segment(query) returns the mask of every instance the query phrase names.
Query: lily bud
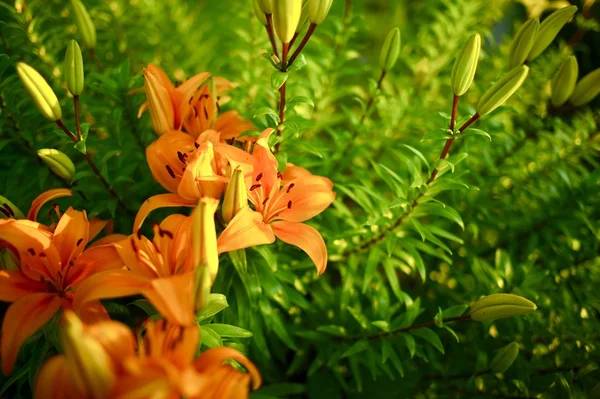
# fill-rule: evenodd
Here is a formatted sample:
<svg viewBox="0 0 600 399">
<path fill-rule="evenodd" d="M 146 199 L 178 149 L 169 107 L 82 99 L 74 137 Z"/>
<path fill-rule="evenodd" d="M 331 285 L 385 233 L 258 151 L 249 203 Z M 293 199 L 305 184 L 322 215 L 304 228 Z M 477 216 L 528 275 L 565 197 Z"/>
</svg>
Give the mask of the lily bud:
<svg viewBox="0 0 600 399">
<path fill-rule="evenodd" d="M 509 66 L 511 69 L 524 63 L 536 39 L 540 27 L 539 18 L 534 18 L 529 20 L 524 24 L 521 27 L 517 33 L 511 44 L 509 54 Z"/>
<path fill-rule="evenodd" d="M 308 0 L 303 0 L 303 4 L 300 18 L 298 26 L 296 29 L 296 34 L 298 34 L 302 32 L 308 28 L 310 24 L 309 17 L 309 4 Z"/>
<path fill-rule="evenodd" d="M 264 14 L 273 14 L 274 10 L 274 0 L 257 0 L 259 8 L 261 9 Z"/>
<path fill-rule="evenodd" d="M 74 14 L 75 22 L 80 33 L 85 46 L 91 49 L 94 49 L 96 45 L 96 31 L 95 26 L 90 17 L 83 3 L 79 0 L 71 0 L 71 4 L 74 10 Z"/>
<path fill-rule="evenodd" d="M 267 25 L 267 21 L 265 13 L 262 10 L 259 3 L 259 0 L 252 0 L 253 9 L 256 17 L 262 25 Z"/>
<path fill-rule="evenodd" d="M 558 107 L 566 103 L 571 96 L 575 88 L 578 75 L 578 66 L 577 59 L 573 56 L 568 56 L 561 64 L 557 73 L 551 83 L 551 101 L 554 106 Z"/>
<path fill-rule="evenodd" d="M 393 68 L 393 67 L 397 61 L 400 52 L 401 40 L 400 32 L 399 28 L 393 28 L 388 34 L 383 44 L 380 52 L 379 63 L 380 67 L 382 71 L 387 71 Z"/>
<path fill-rule="evenodd" d="M 144 87 L 147 98 L 148 106 L 150 111 L 151 121 L 154 131 L 160 136 L 174 129 L 175 118 L 170 95 L 168 91 L 163 85 L 161 81 L 161 77 L 153 72 L 153 68 L 142 68 L 142 72 L 144 79 Z"/>
<path fill-rule="evenodd" d="M 16 70 L 28 93 L 30 95 L 39 111 L 47 118 L 53 121 L 61 120 L 62 112 L 58 99 L 52 89 L 40 74 L 30 66 L 24 63 L 20 62 L 16 64 Z"/>
<path fill-rule="evenodd" d="M 527 57 L 527 61 L 532 61 L 536 58 L 547 48 L 570 18 L 574 15 L 577 10 L 577 6 L 569 6 L 557 10 L 547 17 L 541 24 L 534 43 Z"/>
<path fill-rule="evenodd" d="M 222 207 L 222 216 L 227 225 L 235 215 L 242 209 L 248 205 L 248 198 L 244 175 L 241 169 L 239 167 L 234 170 L 226 189 Z"/>
<path fill-rule="evenodd" d="M 75 167 L 73 163 L 67 155 L 60 151 L 53 149 L 41 149 L 37 151 L 38 155 L 42 160 L 56 175 L 65 180 L 71 180 L 75 173 Z"/>
<path fill-rule="evenodd" d="M 65 74 L 67 87 L 70 93 L 74 96 L 80 95 L 84 87 L 84 74 L 82 54 L 79 45 L 75 40 L 71 40 L 68 45 L 65 56 Z"/>
<path fill-rule="evenodd" d="M 576 106 L 581 106 L 586 104 L 593 100 L 600 92 L 600 68 L 591 72 L 582 78 L 577 84 L 574 90 L 570 100 L 571 103 Z"/>
<path fill-rule="evenodd" d="M 326 17 L 331 7 L 333 0 L 308 0 L 308 17 L 309 21 L 313 24 L 318 25 L 322 23 Z"/>
<path fill-rule="evenodd" d="M 301 14 L 302 6 L 302 0 L 274 0 L 273 5 L 273 23 L 278 36 L 283 43 L 289 43 L 293 37 L 298 26 Z"/>
<path fill-rule="evenodd" d="M 484 94 L 479 101 L 476 108 L 479 115 L 483 116 L 488 114 L 506 102 L 520 87 L 526 78 L 529 72 L 529 67 L 525 65 L 519 66 L 507 73 L 489 89 Z"/>
<path fill-rule="evenodd" d="M 218 206 L 219 201 L 213 198 L 205 197 L 200 200 L 194 212 L 193 217 L 192 237 L 193 259 L 195 267 L 202 265 L 207 267 L 212 281 L 216 276 L 218 269 L 218 255 L 216 229 L 215 225 L 214 216 Z"/>
<path fill-rule="evenodd" d="M 518 355 L 519 351 L 519 346 L 517 342 L 513 342 L 500 349 L 492 360 L 490 366 L 490 370 L 494 373 L 503 373 L 510 368 L 510 367 L 516 359 Z"/>
<path fill-rule="evenodd" d="M 107 398 L 110 391 L 115 381 L 115 374 L 110 357 L 102 345 L 97 341 L 85 333 L 83 324 L 73 311 L 65 311 L 63 318 L 62 328 L 59 330 L 62 345 L 64 350 L 68 365 L 73 374 L 76 383 L 82 391 L 94 398 Z"/>
<path fill-rule="evenodd" d="M 527 299 L 516 295 L 499 293 L 501 294 L 494 294 L 481 298 L 472 305 L 470 311 L 471 319 L 478 321 L 485 322 L 494 320 L 504 318 L 522 315 L 533 311 L 537 309 L 536 305 Z"/>
<path fill-rule="evenodd" d="M 462 96 L 470 87 L 473 81 L 476 71 L 480 54 L 481 46 L 481 38 L 479 34 L 475 33 L 470 37 L 461 50 L 455 61 L 451 75 L 451 85 L 455 96 Z"/>
<path fill-rule="evenodd" d="M 25 216 L 18 207 L 6 198 L 0 195 L 0 218 L 7 215 L 7 218 L 21 219 L 25 219 Z"/>
</svg>

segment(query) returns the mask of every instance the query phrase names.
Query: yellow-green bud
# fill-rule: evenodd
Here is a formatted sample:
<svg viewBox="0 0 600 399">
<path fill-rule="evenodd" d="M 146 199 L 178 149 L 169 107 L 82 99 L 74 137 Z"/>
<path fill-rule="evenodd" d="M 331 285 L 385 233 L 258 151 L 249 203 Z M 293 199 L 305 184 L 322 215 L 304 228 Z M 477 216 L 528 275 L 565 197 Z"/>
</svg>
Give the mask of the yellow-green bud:
<svg viewBox="0 0 600 399">
<path fill-rule="evenodd" d="M 82 2 L 79 0 L 71 0 L 71 4 L 74 10 L 74 14 L 75 22 L 80 33 L 83 41 L 84 45 L 90 49 L 94 49 L 96 45 L 96 31 L 95 26 Z"/>
<path fill-rule="evenodd" d="M 577 10 L 577 6 L 569 6 L 557 10 L 547 17 L 541 24 L 534 43 L 527 57 L 527 61 L 532 61 L 542 53 L 547 48 L 570 18 L 574 15 Z"/>
<path fill-rule="evenodd" d="M 575 88 L 578 75 L 578 66 L 577 59 L 573 56 L 568 56 L 561 64 L 556 74 L 551 83 L 551 101 L 553 105 L 557 107 L 566 103 L 571 96 Z"/>
<path fill-rule="evenodd" d="M 259 8 L 261 9 L 264 14 L 273 14 L 274 10 L 274 0 L 257 0 Z"/>
<path fill-rule="evenodd" d="M 393 67 L 397 61 L 400 51 L 401 43 L 401 39 L 400 32 L 399 28 L 393 28 L 388 34 L 383 44 L 380 52 L 379 63 L 381 70 L 386 72 L 393 68 Z"/>
<path fill-rule="evenodd" d="M 264 13 L 260 7 L 259 0 L 252 0 L 253 9 L 255 14 L 257 18 L 261 24 L 266 26 L 267 25 L 267 21 L 265 13 Z"/>
<path fill-rule="evenodd" d="M 481 48 L 481 38 L 479 34 L 475 32 L 469 39 L 462 48 L 454 64 L 451 76 L 451 85 L 455 96 L 462 96 L 469 88 L 472 84 L 477 67 Z"/>
<path fill-rule="evenodd" d="M 75 173 L 75 167 L 73 163 L 67 155 L 60 151 L 53 149 L 41 149 L 37 151 L 38 155 L 42 160 L 56 175 L 65 180 L 71 180 Z"/>
<path fill-rule="evenodd" d="M 313 24 L 318 25 L 322 23 L 326 17 L 331 7 L 333 0 L 308 0 L 308 17 L 309 21 Z"/>
<path fill-rule="evenodd" d="M 18 207 L 6 198 L 0 195 L 0 219 L 4 218 L 5 215 L 7 219 L 8 218 L 21 219 L 25 219 L 25 216 Z"/>
<path fill-rule="evenodd" d="M 510 368 L 510 367 L 516 359 L 518 355 L 519 351 L 519 346 L 517 342 L 513 342 L 500 349 L 492 360 L 490 364 L 490 370 L 494 373 L 503 373 Z"/>
<path fill-rule="evenodd" d="M 491 88 L 486 91 L 479 101 L 476 108 L 479 115 L 483 116 L 488 114 L 506 102 L 520 87 L 526 78 L 529 72 L 529 67 L 525 65 L 521 65 L 503 75 L 500 80 L 495 83 Z"/>
<path fill-rule="evenodd" d="M 195 267 L 207 266 L 211 278 L 213 281 L 218 271 L 219 261 L 214 215 L 217 209 L 219 201 L 213 198 L 205 197 L 200 200 L 193 214 L 192 239 L 193 262 Z"/>
<path fill-rule="evenodd" d="M 226 224 L 229 223 L 234 216 L 242 209 L 248 205 L 248 198 L 244 175 L 241 169 L 238 166 L 234 171 L 228 184 L 225 193 L 222 208 L 222 216 Z"/>
<path fill-rule="evenodd" d="M 39 111 L 47 118 L 53 121 L 59 120 L 62 116 L 62 111 L 58 100 L 52 89 L 40 74 L 30 66 L 24 63 L 20 62 L 16 66 L 16 70 L 28 93 L 30 95 Z"/>
<path fill-rule="evenodd" d="M 302 8 L 302 0 L 274 0 L 273 6 L 273 22 L 275 30 L 280 40 L 284 43 L 289 43 L 293 37 L 299 24 Z"/>
<path fill-rule="evenodd" d="M 71 40 L 68 45 L 65 56 L 65 75 L 67 87 L 70 93 L 74 96 L 80 95 L 84 87 L 84 75 L 83 62 L 81 50 L 78 44 L 75 40 Z"/>
<path fill-rule="evenodd" d="M 511 44 L 509 54 L 509 67 L 511 69 L 524 63 L 534 44 L 540 27 L 539 18 L 534 18 L 529 20 L 524 24 L 522 26 L 517 33 Z"/>
<path fill-rule="evenodd" d="M 494 294 L 481 298 L 472 305 L 470 311 L 471 319 L 478 321 L 485 322 L 494 320 L 504 318 L 522 315 L 533 311 L 537 309 L 536 305 L 527 299 L 513 294 L 502 294 Z"/>
<path fill-rule="evenodd" d="M 298 26 L 296 29 L 297 34 L 304 31 L 304 30 L 308 28 L 310 22 L 309 21 L 309 14 L 308 16 L 309 10 L 309 5 L 308 0 L 303 0 L 303 4 L 300 18 Z"/>
<path fill-rule="evenodd" d="M 576 106 L 581 106 L 586 104 L 593 100 L 600 92 L 600 68 L 591 72 L 582 78 L 576 85 L 570 100 L 571 103 Z"/>
</svg>

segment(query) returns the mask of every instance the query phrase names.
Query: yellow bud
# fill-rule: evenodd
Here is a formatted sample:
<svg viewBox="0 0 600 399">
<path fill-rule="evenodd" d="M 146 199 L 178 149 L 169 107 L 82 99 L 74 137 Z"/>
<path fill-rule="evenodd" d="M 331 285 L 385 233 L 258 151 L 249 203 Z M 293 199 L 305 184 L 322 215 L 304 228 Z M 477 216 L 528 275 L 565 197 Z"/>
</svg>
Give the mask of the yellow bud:
<svg viewBox="0 0 600 399">
<path fill-rule="evenodd" d="M 202 265 L 207 266 L 211 280 L 214 280 L 218 270 L 218 265 L 219 259 L 218 255 L 216 229 L 214 217 L 219 201 L 213 198 L 205 197 L 200 200 L 193 214 L 192 241 L 193 257 L 195 267 Z"/>
<path fill-rule="evenodd" d="M 510 368 L 510 367 L 516 359 L 518 355 L 519 351 L 519 346 L 517 342 L 513 342 L 500 349 L 492 360 L 490 364 L 490 370 L 494 373 L 503 373 Z"/>
<path fill-rule="evenodd" d="M 73 163 L 67 155 L 60 151 L 53 149 L 41 149 L 37 151 L 38 155 L 42 160 L 56 175 L 65 180 L 71 180 L 75 173 L 75 167 Z"/>
<path fill-rule="evenodd" d="M 75 22 L 80 33 L 84 45 L 90 49 L 94 49 L 96 45 L 96 30 L 94 24 L 91 19 L 83 3 L 79 0 L 71 0 L 71 4 L 74 10 L 74 14 Z"/>
<path fill-rule="evenodd" d="M 297 35 L 298 33 L 302 32 L 308 28 L 310 23 L 309 18 L 309 5 L 308 0 L 303 0 L 303 4 L 300 18 L 298 26 L 296 30 Z"/>
<path fill-rule="evenodd" d="M 260 0 L 252 0 L 252 1 L 253 8 L 255 15 L 261 24 L 266 26 L 267 25 L 267 21 L 265 13 L 263 11 L 260 6 L 259 1 Z"/>
<path fill-rule="evenodd" d="M 70 93 L 74 96 L 80 95 L 84 87 L 84 75 L 83 62 L 81 50 L 78 44 L 75 40 L 71 40 L 68 45 L 65 56 L 65 75 L 67 87 Z"/>
<path fill-rule="evenodd" d="M 274 10 L 274 0 L 257 0 L 259 8 L 261 9 L 264 14 L 273 14 Z"/>
<path fill-rule="evenodd" d="M 85 333 L 81 320 L 71 311 L 66 311 L 63 316 L 63 320 L 62 325 L 59 331 L 62 345 L 69 367 L 74 377 L 74 381 L 80 388 L 84 392 L 92 398 L 97 399 L 107 398 L 110 391 L 115 381 L 115 374 L 110 356 L 100 343 Z"/>
<path fill-rule="evenodd" d="M 524 24 L 521 27 L 517 33 L 511 44 L 509 54 L 509 66 L 511 69 L 524 63 L 536 39 L 540 27 L 539 18 L 534 18 L 529 20 Z"/>
<path fill-rule="evenodd" d="M 551 83 L 551 101 L 553 105 L 557 107 L 566 103 L 571 96 L 575 88 L 578 75 L 578 66 L 577 59 L 573 56 L 568 56 L 561 64 L 556 74 Z"/>
<path fill-rule="evenodd" d="M 462 96 L 469 88 L 472 84 L 477 67 L 480 54 L 481 44 L 481 38 L 479 34 L 475 32 L 468 40 L 462 48 L 455 61 L 451 75 L 451 85 L 455 96 Z"/>
<path fill-rule="evenodd" d="M 244 175 L 241 169 L 239 167 L 234 170 L 226 189 L 222 207 L 222 216 L 227 225 L 235 215 L 242 209 L 248 205 L 248 198 Z"/>
<path fill-rule="evenodd" d="M 470 311 L 471 319 L 483 322 L 526 314 L 537 309 L 536 305 L 527 299 L 513 294 L 502 294 L 494 294 L 481 298 L 472 305 Z"/>
<path fill-rule="evenodd" d="M 503 104 L 515 93 L 525 80 L 529 72 L 529 67 L 522 65 L 503 75 L 500 80 L 495 83 L 491 88 L 486 91 L 479 101 L 476 108 L 479 115 L 483 116 L 488 114 Z"/>
<path fill-rule="evenodd" d="M 273 13 L 273 23 L 278 36 L 283 43 L 289 43 L 294 35 L 300 19 L 302 7 L 302 0 L 274 0 L 273 5 L 274 6 Z"/>
<path fill-rule="evenodd" d="M 577 84 L 570 99 L 571 103 L 576 106 L 581 106 L 586 104 L 593 100 L 600 92 L 600 68 L 591 72 L 582 78 Z"/>
<path fill-rule="evenodd" d="M 388 34 L 382 46 L 380 53 L 379 61 L 379 65 L 382 71 L 388 71 L 393 68 L 393 67 L 397 61 L 400 51 L 401 41 L 400 30 L 397 28 L 393 28 Z"/>
<path fill-rule="evenodd" d="M 18 207 L 6 198 L 0 195 L 0 218 L 5 218 L 2 216 L 6 216 L 8 218 L 20 219 L 24 219 L 25 217 L 24 215 Z"/>
<path fill-rule="evenodd" d="M 527 57 L 527 61 L 532 61 L 540 55 L 550 44 L 558 34 L 559 32 L 569 19 L 574 15 L 577 10 L 577 6 L 569 6 L 557 10 L 547 17 L 541 24 L 534 43 Z"/>
<path fill-rule="evenodd" d="M 331 7 L 333 0 L 308 0 L 308 18 L 311 23 L 318 25 L 322 23 L 326 17 Z"/>
<path fill-rule="evenodd" d="M 30 66 L 24 63 L 20 62 L 16 64 L 16 70 L 28 93 L 30 95 L 39 111 L 47 118 L 53 121 L 59 120 L 62 116 L 62 111 L 58 100 L 52 89 L 40 74 Z"/>
</svg>

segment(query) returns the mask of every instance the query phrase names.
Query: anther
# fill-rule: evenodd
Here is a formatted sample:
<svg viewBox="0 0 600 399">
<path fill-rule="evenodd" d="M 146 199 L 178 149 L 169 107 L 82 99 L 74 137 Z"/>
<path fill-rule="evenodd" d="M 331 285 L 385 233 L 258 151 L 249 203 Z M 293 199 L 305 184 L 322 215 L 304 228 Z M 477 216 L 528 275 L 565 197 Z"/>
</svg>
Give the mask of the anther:
<svg viewBox="0 0 600 399">
<path fill-rule="evenodd" d="M 267 197 L 262 203 L 262 205 L 265 205 L 269 199 L 269 197 Z"/>
<path fill-rule="evenodd" d="M 281 180 L 283 177 L 281 173 L 282 172 L 277 172 L 277 178 Z"/>
<path fill-rule="evenodd" d="M 177 150 L 177 155 L 180 161 L 185 164 L 186 162 L 185 156 L 182 152 L 178 151 Z"/>
<path fill-rule="evenodd" d="M 166 169 L 171 177 L 174 179 L 176 178 L 176 177 L 172 169 L 169 165 L 166 165 Z"/>
<path fill-rule="evenodd" d="M 197 150 L 200 146 L 197 142 L 194 142 L 194 145 Z"/>
<path fill-rule="evenodd" d="M 83 242 L 83 238 L 81 238 L 77 241 L 76 246 L 82 245 L 80 244 Z"/>
<path fill-rule="evenodd" d="M 28 248 L 27 250 L 32 256 L 36 256 L 34 255 L 36 254 L 34 249 L 32 248 Z"/>
<path fill-rule="evenodd" d="M 257 182 L 261 180 L 263 176 L 263 173 L 261 173 L 257 175 L 256 180 Z"/>
<path fill-rule="evenodd" d="M 207 120 L 209 119 L 209 117 L 206 107 L 203 107 L 204 115 Z"/>
<path fill-rule="evenodd" d="M 250 191 L 252 191 L 262 186 L 260 185 L 262 184 L 255 184 L 251 186 L 249 190 Z"/>
<path fill-rule="evenodd" d="M 292 201 L 290 201 L 292 200 L 288 201 L 287 208 L 290 209 L 291 209 L 292 205 Z"/>
<path fill-rule="evenodd" d="M 198 116 L 198 112 L 196 106 L 192 106 L 194 107 L 192 108 L 194 112 L 194 118 L 197 118 Z"/>
<path fill-rule="evenodd" d="M 295 185 L 294 183 L 291 183 L 288 187 L 286 191 L 286 193 L 289 193 L 291 190 Z"/>
</svg>

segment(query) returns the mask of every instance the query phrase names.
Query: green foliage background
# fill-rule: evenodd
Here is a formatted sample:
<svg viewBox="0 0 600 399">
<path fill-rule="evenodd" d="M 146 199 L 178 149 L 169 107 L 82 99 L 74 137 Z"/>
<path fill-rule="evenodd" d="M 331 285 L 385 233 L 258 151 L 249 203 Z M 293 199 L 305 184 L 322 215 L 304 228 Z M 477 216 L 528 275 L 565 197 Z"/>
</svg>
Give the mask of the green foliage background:
<svg viewBox="0 0 600 399">
<path fill-rule="evenodd" d="M 377 397 L 452 398 L 528 397 L 585 398 L 600 381 L 599 361 L 600 263 L 600 169 L 599 100 L 570 114 L 554 115 L 548 109 L 548 82 L 565 56 L 576 54 L 582 75 L 598 67 L 598 7 L 587 22 L 579 15 L 532 65 L 527 81 L 510 102 L 474 126 L 491 135 L 466 137 L 456 142 L 442 176 L 429 189 L 424 185 L 444 142 L 422 138 L 447 126 L 452 98 L 449 75 L 458 49 L 473 31 L 482 34 L 484 45 L 474 85 L 460 102 L 459 120 L 472 116 L 477 99 L 506 68 L 509 40 L 527 17 L 525 7 L 507 0 L 336 1 L 327 20 L 318 29 L 305 50 L 308 65 L 288 78 L 288 100 L 299 96 L 297 105 L 289 108 L 280 158 L 332 179 L 338 196 L 332 207 L 310 223 L 323 234 L 331 257 L 326 273 L 318 277 L 310 260 L 300 251 L 281 243 L 246 251 L 247 259 L 224 256 L 213 292 L 225 293 L 230 306 L 213 319 L 252 331 L 252 338 L 221 338 L 208 324 L 203 328 L 204 347 L 226 342 L 245 351 L 261 370 L 266 385 L 252 397 L 368 398 Z M 62 132 L 37 112 L 15 73 L 15 62 L 26 61 L 46 77 L 62 101 L 65 124 L 74 127 L 71 103 L 64 88 L 62 62 L 67 41 L 79 38 L 68 2 L 31 0 L 20 14 L 11 3 L 0 1 L 0 193 L 25 210 L 43 190 L 66 186 L 35 157 L 37 148 L 57 148 L 67 153 L 77 165 L 74 189 L 83 193 L 60 202 L 115 221 L 115 232 L 131 233 L 132 216 L 146 198 L 163 190 L 152 178 L 145 160 L 145 147 L 156 139 L 147 114 L 138 120 L 137 109 L 143 101 L 141 68 L 152 61 L 178 81 L 204 70 L 238 83 L 226 108 L 239 110 L 260 128 L 273 125 L 278 94 L 270 88 L 271 64 L 260 55 L 268 49 L 267 36 L 246 1 L 85 0 L 98 32 L 97 63 L 85 47 L 86 87 L 82 97 L 83 119 L 91 125 L 87 147 L 126 206 L 124 210 L 105 190 Z M 532 299 L 539 310 L 529 315 L 485 324 L 468 322 L 398 334 L 384 332 L 432 320 L 441 309 L 459 312 L 482 295 L 506 291 Z M 24 348 L 14 376 L 4 378 L 1 397 L 26 397 L 40 362 L 56 350 L 49 326 Z M 402 51 L 398 64 L 385 79 L 382 91 L 375 93 L 378 51 L 388 29 L 398 25 L 402 33 Z M 520 356 L 503 376 L 489 373 L 489 362 L 497 350 L 514 340 L 520 344 Z M 132 324 L 137 311 L 125 301 L 109 302 L 114 316 Z M 570 47 L 566 42 L 578 28 L 586 30 L 585 39 Z M 369 96 L 376 95 L 375 107 L 361 123 Z M 416 208 L 410 206 L 421 190 L 426 194 Z M 387 235 L 382 233 L 401 218 L 398 229 Z M 168 212 L 155 212 L 150 219 L 160 221 Z M 375 245 L 364 245 L 379 236 Z"/>
</svg>

